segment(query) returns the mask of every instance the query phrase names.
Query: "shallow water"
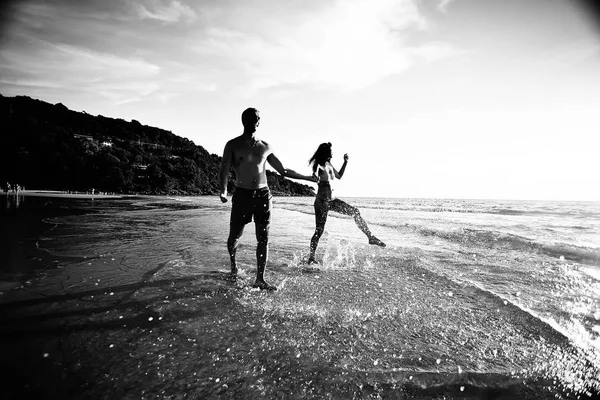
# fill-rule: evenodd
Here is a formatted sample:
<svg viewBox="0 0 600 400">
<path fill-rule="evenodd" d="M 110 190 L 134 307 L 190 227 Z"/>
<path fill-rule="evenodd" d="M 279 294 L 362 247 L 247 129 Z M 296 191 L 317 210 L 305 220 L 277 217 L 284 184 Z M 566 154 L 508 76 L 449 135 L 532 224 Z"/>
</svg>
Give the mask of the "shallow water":
<svg viewBox="0 0 600 400">
<path fill-rule="evenodd" d="M 38 370 L 36 377 L 15 379 L 11 392 L 49 393 L 78 398 L 228 397 L 233 398 L 476 398 L 567 398 L 599 393 L 600 278 L 598 274 L 598 210 L 595 204 L 502 203 L 431 200 L 353 199 L 375 234 L 389 245 L 384 249 L 368 245 L 350 218 L 330 216 L 316 257 L 323 261 L 318 271 L 303 264 L 314 225 L 311 198 L 275 198 L 267 279 L 279 287 L 276 293 L 263 293 L 251 288 L 255 272 L 254 226 L 248 225 L 237 254 L 242 270 L 237 283 L 227 281 L 229 263 L 225 248 L 230 203 L 222 205 L 216 197 L 168 199 L 134 199 L 68 204 L 84 214 L 48 216 L 33 249 L 23 246 L 32 264 L 19 275 L 18 266 L 5 267 L 5 289 L 0 297 L 7 369 Z M 21 206 L 11 218 L 23 218 L 40 205 Z M 57 206 L 66 200 L 52 200 Z"/>
</svg>

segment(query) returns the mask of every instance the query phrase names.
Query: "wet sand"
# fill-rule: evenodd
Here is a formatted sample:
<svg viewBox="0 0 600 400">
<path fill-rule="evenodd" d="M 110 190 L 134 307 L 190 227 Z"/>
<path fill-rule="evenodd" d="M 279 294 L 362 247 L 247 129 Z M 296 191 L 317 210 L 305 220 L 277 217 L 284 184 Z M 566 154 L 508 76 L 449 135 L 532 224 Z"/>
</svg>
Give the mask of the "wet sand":
<svg viewBox="0 0 600 400">
<path fill-rule="evenodd" d="M 112 399 L 117 398 L 295 398 L 518 399 L 554 398 L 559 393 L 569 398 L 541 374 L 522 372 L 521 366 L 533 367 L 541 361 L 561 361 L 557 367 L 577 362 L 569 342 L 546 324 L 491 295 L 451 282 L 422 267 L 421 250 L 399 249 L 374 249 L 349 239 L 321 244 L 330 268 L 318 273 L 302 271 L 294 252 L 308 245 L 297 238 L 309 238 L 313 227 L 312 215 L 276 209 L 275 221 L 292 221 L 293 230 L 281 222 L 274 223 L 268 278 L 281 289 L 273 295 L 250 289 L 254 272 L 254 231 L 249 227 L 239 251 L 242 273 L 237 284 L 227 281 L 228 262 L 224 247 L 229 209 L 215 199 L 204 199 L 198 207 L 176 202 L 120 200 L 54 199 L 32 197 L 4 216 L 26 216 L 47 221 L 34 231 L 22 226 L 21 250 L 10 262 L 28 261 L 32 266 L 14 288 L 0 295 L 0 348 L 4 398 Z M 340 235 L 349 228 L 352 221 L 332 220 L 328 228 Z"/>
</svg>

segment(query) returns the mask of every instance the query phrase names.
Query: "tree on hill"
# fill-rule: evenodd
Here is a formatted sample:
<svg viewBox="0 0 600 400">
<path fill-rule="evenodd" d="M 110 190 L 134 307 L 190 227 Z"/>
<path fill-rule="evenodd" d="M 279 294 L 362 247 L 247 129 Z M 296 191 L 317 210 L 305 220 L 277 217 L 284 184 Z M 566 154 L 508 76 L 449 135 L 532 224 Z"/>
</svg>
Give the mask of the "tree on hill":
<svg viewBox="0 0 600 400">
<path fill-rule="evenodd" d="M 125 193 L 156 194 L 217 195 L 219 187 L 218 176 L 221 157 L 206 151 L 203 147 L 163 129 L 143 125 L 136 120 L 128 121 L 70 110 L 61 103 L 54 105 L 24 96 L 6 97 L 0 95 L 0 122 L 3 132 L 0 136 L 0 183 L 10 182 L 30 188 L 60 190 L 86 191 L 93 188 L 99 191 Z M 314 196 L 314 190 L 309 186 L 294 182 L 268 171 L 268 181 L 276 195 Z M 235 178 L 233 171 L 229 175 L 228 191 L 232 191 Z"/>
</svg>

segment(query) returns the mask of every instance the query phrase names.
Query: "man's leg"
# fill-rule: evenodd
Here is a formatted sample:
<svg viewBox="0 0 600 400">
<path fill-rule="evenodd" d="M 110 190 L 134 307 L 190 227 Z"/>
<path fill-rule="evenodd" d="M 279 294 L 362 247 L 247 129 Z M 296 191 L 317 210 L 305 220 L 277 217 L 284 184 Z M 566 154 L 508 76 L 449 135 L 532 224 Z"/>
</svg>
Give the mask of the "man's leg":
<svg viewBox="0 0 600 400">
<path fill-rule="evenodd" d="M 252 211 L 252 207 L 251 198 L 248 198 L 248 193 L 242 189 L 237 188 L 234 193 L 232 199 L 232 204 L 230 220 L 230 230 L 227 245 L 231 263 L 231 275 L 234 280 L 237 275 L 238 271 L 236 260 L 236 253 L 240 238 L 242 236 L 245 225 L 251 221 Z"/>
<path fill-rule="evenodd" d="M 230 224 L 230 231 L 227 243 L 228 252 L 230 257 L 231 265 L 231 275 L 233 279 L 237 276 L 238 270 L 236 260 L 236 253 L 239 241 L 243 233 L 244 228 L 245 224 Z"/>
<path fill-rule="evenodd" d="M 257 223 L 255 224 L 257 243 L 256 255 L 257 259 L 257 275 L 256 280 L 253 286 L 262 290 L 277 290 L 276 287 L 265 282 L 264 277 L 264 273 L 268 257 L 268 245 L 270 224 L 265 224 Z"/>
</svg>

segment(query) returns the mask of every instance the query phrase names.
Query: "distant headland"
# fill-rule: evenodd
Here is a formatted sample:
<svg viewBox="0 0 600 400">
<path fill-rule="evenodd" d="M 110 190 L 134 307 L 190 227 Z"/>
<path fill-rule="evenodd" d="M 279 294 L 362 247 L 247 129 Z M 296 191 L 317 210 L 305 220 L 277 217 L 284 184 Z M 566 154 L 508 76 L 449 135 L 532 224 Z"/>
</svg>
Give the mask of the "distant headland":
<svg viewBox="0 0 600 400">
<path fill-rule="evenodd" d="M 215 154 L 209 154 L 203 147 L 163 129 L 144 125 L 135 120 L 128 121 L 70 110 L 61 103 L 53 104 L 23 96 L 7 97 L 0 95 L 0 122 L 3 132 L 0 136 L 0 186 L 13 185 L 44 190 L 73 191 L 87 192 L 92 191 L 128 194 L 169 195 L 217 195 L 219 190 L 218 175 L 221 157 Z M 313 196 L 315 191 L 312 187 L 286 179 L 274 172 L 267 171 L 269 185 L 274 195 L 287 196 Z M 227 190 L 232 192 L 235 175 L 231 170 Z"/>
</svg>

